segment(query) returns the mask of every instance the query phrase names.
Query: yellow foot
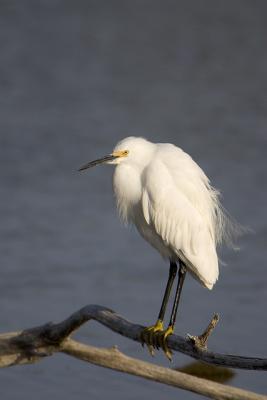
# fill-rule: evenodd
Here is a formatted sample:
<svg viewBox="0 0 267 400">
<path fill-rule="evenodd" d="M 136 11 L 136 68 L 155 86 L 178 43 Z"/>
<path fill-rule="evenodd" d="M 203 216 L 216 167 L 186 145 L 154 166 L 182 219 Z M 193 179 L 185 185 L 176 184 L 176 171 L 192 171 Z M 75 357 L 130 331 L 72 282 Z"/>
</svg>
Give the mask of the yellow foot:
<svg viewBox="0 0 267 400">
<path fill-rule="evenodd" d="M 154 356 L 154 349 L 156 348 L 157 349 L 161 348 L 166 356 L 171 362 L 172 358 L 172 351 L 168 348 L 167 343 L 167 338 L 172 334 L 174 330 L 173 326 L 169 326 L 165 331 L 163 328 L 163 322 L 159 319 L 156 324 L 152 326 L 146 328 L 142 331 L 141 335 L 142 345 L 146 344 L 151 355 Z"/>
<path fill-rule="evenodd" d="M 168 348 L 167 343 L 167 338 L 171 335 L 173 334 L 174 330 L 173 326 L 168 326 L 168 328 L 167 329 L 157 333 L 155 336 L 154 346 L 158 349 L 161 348 L 166 356 L 169 360 L 170 361 L 172 361 L 172 351 Z"/>
<path fill-rule="evenodd" d="M 156 345 L 155 340 L 155 335 L 163 331 L 163 322 L 160 320 L 158 320 L 155 325 L 148 327 L 146 327 L 141 333 L 141 337 L 142 345 L 143 347 L 145 343 L 146 344 L 151 355 L 152 356 L 154 356 L 154 349 Z"/>
</svg>

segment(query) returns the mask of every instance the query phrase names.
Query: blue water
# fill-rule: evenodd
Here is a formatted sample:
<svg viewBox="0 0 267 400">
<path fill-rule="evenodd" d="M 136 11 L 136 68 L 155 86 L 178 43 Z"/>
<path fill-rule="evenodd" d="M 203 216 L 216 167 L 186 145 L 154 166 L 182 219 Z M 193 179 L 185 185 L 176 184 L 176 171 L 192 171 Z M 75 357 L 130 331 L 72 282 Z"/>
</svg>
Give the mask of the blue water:
<svg viewBox="0 0 267 400">
<path fill-rule="evenodd" d="M 210 350 L 253 356 L 266 356 L 266 304 L 267 298 L 266 241 L 267 237 L 266 204 L 267 85 L 266 18 L 267 7 L 265 2 L 236 1 L 232 3 L 207 1 L 106 1 L 68 2 L 50 1 L 1 1 L 0 6 L 0 102 L 0 258 L 1 268 L 0 291 L 0 330 L 4 332 L 35 326 L 52 320 L 59 321 L 86 304 L 94 303 L 109 306 L 132 321 L 150 325 L 157 316 L 167 276 L 167 266 L 157 253 L 144 242 L 133 229 L 125 229 L 117 219 L 111 188 L 112 167 L 100 167 L 85 174 L 79 174 L 76 169 L 85 162 L 110 152 L 118 140 L 128 135 L 142 135 L 153 141 L 172 142 L 189 152 L 211 178 L 212 183 L 222 191 L 224 205 L 237 220 L 255 232 L 240 239 L 240 252 L 222 251 L 222 257 L 226 265 L 221 267 L 220 279 L 211 293 L 189 277 L 185 284 L 176 330 L 180 335 L 200 333 L 216 310 L 222 318 L 209 343 Z M 154 400 L 182 395 L 185 400 L 196 399 L 195 395 L 90 365 L 63 355 L 56 355 L 35 365 L 4 369 L 0 373 L 1 393 L 5 400 L 34 398 L 95 399 L 132 399 L 150 397 Z M 112 333 L 95 323 L 90 323 L 77 332 L 76 339 L 98 346 L 116 345 L 129 355 L 168 366 L 168 361 L 159 353 L 154 360 L 139 345 Z M 266 373 L 238 371 L 231 384 L 262 393 L 267 393 Z M 177 353 L 172 366 L 184 366 L 190 359 Z"/>
</svg>

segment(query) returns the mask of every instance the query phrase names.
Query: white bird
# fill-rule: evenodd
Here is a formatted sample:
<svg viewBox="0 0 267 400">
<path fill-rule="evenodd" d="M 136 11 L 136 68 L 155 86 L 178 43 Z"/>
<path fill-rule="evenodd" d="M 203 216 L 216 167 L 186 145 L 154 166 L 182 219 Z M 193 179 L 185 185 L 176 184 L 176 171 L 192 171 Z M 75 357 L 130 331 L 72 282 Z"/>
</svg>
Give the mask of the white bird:
<svg viewBox="0 0 267 400">
<path fill-rule="evenodd" d="M 167 337 L 173 333 L 178 305 L 185 276 L 187 271 L 206 288 L 211 289 L 217 280 L 219 273 L 217 252 L 216 247 L 227 235 L 227 229 L 228 220 L 219 202 L 219 192 L 212 187 L 208 178 L 203 171 L 193 160 L 190 156 L 181 149 L 172 144 L 164 143 L 153 143 L 143 138 L 137 137 L 128 137 L 118 143 L 111 154 L 102 158 L 83 165 L 79 170 L 84 170 L 101 163 L 114 164 L 113 188 L 120 217 L 126 223 L 134 224 L 142 237 L 156 249 L 170 264 L 168 281 L 159 314 L 156 324 L 145 329 L 142 334 L 142 341 L 146 343 L 151 353 L 154 347 L 162 347 L 167 357 L 171 359 L 171 353 L 166 344 Z M 164 330 L 163 321 L 172 286 L 177 272 L 177 263 L 179 263 L 178 283 L 168 328 Z"/>
</svg>

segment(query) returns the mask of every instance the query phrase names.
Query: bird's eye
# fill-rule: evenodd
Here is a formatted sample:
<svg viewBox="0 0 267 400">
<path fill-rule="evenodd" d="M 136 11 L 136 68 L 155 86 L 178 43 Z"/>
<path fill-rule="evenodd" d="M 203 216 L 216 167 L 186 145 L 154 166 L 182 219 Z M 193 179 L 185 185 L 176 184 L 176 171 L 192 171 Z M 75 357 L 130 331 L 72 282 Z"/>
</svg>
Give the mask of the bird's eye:
<svg viewBox="0 0 267 400">
<path fill-rule="evenodd" d="M 123 155 L 127 156 L 129 154 L 129 150 L 125 150 L 123 153 Z"/>
</svg>

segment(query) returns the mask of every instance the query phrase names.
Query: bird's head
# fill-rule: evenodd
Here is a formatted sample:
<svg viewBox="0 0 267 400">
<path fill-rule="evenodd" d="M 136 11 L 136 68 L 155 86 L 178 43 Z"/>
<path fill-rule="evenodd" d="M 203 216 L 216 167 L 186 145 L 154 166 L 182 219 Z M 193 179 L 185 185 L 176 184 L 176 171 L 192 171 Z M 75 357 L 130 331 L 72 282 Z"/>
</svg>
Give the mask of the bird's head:
<svg viewBox="0 0 267 400">
<path fill-rule="evenodd" d="M 154 144 L 141 137 L 129 137 L 120 141 L 115 147 L 112 153 L 103 157 L 90 162 L 85 164 L 79 168 L 79 171 L 82 171 L 100 164 L 112 164 L 117 165 L 127 160 L 129 161 L 136 162 L 136 163 L 145 161 L 148 157 L 148 152 L 151 152 L 151 146 L 154 146 Z"/>
</svg>

